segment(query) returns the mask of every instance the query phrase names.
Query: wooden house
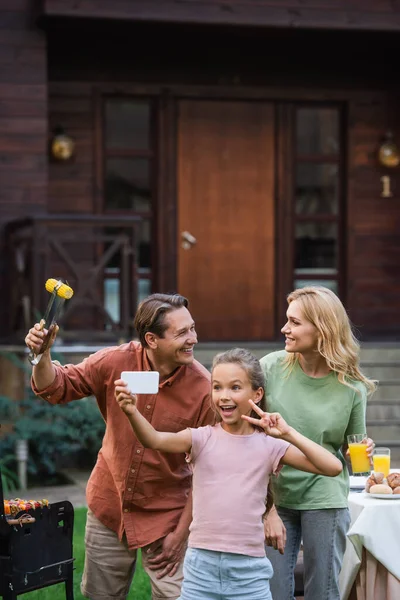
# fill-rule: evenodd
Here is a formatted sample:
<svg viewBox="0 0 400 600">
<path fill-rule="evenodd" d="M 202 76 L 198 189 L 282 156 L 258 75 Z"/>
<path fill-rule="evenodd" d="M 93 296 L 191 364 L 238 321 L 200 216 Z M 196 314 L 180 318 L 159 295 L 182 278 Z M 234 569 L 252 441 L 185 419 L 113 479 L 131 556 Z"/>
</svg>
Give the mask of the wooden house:
<svg viewBox="0 0 400 600">
<path fill-rule="evenodd" d="M 0 285 L 0 309 L 3 343 L 18 340 L 47 304 L 44 282 L 49 277 L 65 277 L 76 292 L 65 314 L 65 336 L 75 341 L 132 336 L 132 318 L 138 301 L 152 291 L 177 291 L 188 296 L 201 341 L 276 341 L 285 318 L 287 292 L 307 283 L 327 285 L 341 296 L 362 340 L 397 340 L 400 333 L 400 166 L 396 166 L 396 141 L 400 145 L 400 127 L 398 62 L 400 54 L 400 0 L 41 0 L 0 0 Z M 70 159 L 55 158 L 54 144 L 64 133 L 74 145 Z M 394 166 L 384 165 L 378 155 L 386 150 Z"/>
</svg>

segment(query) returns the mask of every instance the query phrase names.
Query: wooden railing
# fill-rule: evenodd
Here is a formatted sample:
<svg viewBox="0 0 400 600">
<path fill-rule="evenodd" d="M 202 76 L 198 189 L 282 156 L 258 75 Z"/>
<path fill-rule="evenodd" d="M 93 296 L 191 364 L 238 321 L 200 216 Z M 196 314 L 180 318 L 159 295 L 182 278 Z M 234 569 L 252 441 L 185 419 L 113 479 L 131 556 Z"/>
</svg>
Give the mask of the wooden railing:
<svg viewBox="0 0 400 600">
<path fill-rule="evenodd" d="M 6 229 L 7 253 L 7 290 L 9 338 L 18 339 L 43 313 L 50 297 L 45 288 L 47 278 L 64 278 L 74 290 L 74 297 L 67 302 L 59 322 L 63 339 L 78 342 L 130 338 L 133 332 L 133 316 L 137 306 L 138 290 L 137 245 L 142 220 L 139 216 L 125 217 L 91 215 L 45 214 L 9 223 Z M 105 306 L 104 297 L 104 281 L 110 276 L 118 280 L 119 294 L 119 319 L 113 318 Z"/>
</svg>

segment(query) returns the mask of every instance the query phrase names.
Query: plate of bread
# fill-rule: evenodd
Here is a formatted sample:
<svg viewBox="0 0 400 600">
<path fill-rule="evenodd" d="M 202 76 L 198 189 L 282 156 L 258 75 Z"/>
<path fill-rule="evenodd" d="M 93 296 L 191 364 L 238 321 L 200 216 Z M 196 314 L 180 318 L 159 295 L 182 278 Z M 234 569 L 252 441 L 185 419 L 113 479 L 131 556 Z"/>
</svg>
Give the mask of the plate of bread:
<svg viewBox="0 0 400 600">
<path fill-rule="evenodd" d="M 365 487 L 365 491 L 367 495 L 376 498 L 396 500 L 394 499 L 400 499 L 400 472 L 391 472 L 386 478 L 383 473 L 377 472 L 373 472 L 367 479 Z"/>
</svg>

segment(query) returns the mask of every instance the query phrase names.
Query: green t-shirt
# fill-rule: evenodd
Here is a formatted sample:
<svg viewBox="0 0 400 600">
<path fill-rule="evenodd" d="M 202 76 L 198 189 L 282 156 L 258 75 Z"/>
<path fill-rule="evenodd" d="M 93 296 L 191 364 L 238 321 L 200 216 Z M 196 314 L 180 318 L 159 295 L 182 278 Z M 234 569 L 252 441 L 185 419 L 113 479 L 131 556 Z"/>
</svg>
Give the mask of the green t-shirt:
<svg viewBox="0 0 400 600">
<path fill-rule="evenodd" d="M 303 472 L 288 466 L 283 467 L 278 477 L 273 480 L 274 501 L 277 506 L 301 510 L 339 508 L 346 508 L 349 489 L 349 475 L 341 449 L 350 434 L 366 432 L 366 424 L 365 420 L 367 393 L 364 383 L 357 381 L 350 382 L 358 391 L 338 382 L 337 375 L 333 372 L 322 378 L 316 378 L 306 375 L 297 362 L 289 375 L 283 364 L 287 352 L 279 351 L 264 356 L 260 362 L 265 375 L 267 407 L 270 412 L 279 412 L 288 423 L 305 436 L 326 448 L 338 457 L 344 465 L 342 473 L 333 478 Z"/>
</svg>

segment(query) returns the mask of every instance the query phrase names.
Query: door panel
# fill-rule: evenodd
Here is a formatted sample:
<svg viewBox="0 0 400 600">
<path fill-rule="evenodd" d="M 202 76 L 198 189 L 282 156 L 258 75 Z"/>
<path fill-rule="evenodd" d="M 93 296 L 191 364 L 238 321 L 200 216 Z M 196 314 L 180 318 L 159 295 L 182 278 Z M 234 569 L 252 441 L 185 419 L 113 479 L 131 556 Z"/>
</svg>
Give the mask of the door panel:
<svg viewBox="0 0 400 600">
<path fill-rule="evenodd" d="M 178 291 L 189 298 L 191 310 L 201 341 L 229 341 L 266 340 L 274 338 L 274 263 L 274 106 L 270 103 L 184 100 L 179 103 L 178 137 Z M 184 231 L 196 238 L 194 242 Z"/>
</svg>

